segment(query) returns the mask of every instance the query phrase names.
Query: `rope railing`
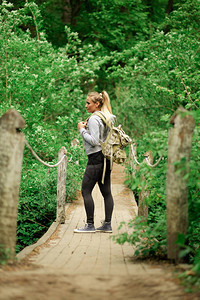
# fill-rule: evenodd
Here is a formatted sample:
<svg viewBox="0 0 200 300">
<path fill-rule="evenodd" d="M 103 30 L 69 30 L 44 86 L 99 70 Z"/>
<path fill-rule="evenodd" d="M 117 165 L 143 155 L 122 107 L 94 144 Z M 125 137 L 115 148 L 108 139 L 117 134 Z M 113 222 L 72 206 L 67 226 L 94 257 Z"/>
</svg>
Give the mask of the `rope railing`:
<svg viewBox="0 0 200 300">
<path fill-rule="evenodd" d="M 31 152 L 36 159 L 41 163 L 46 166 L 51 168 L 56 167 L 59 165 L 60 165 L 60 164 L 66 156 L 66 154 L 64 154 L 62 158 L 61 157 L 60 161 L 55 164 L 51 165 L 45 162 L 37 155 L 29 144 L 25 138 L 25 143 L 27 147 Z M 72 158 L 71 156 L 70 160 L 71 162 L 71 158 Z"/>
<path fill-rule="evenodd" d="M 155 164 L 151 164 L 149 160 L 149 157 L 147 156 L 145 156 L 145 159 L 148 166 L 152 167 L 156 167 L 160 162 L 162 158 L 162 155 Z M 139 163 L 137 159 L 134 151 L 133 144 L 131 144 L 131 150 L 133 157 L 135 161 L 138 165 L 140 165 L 143 163 Z"/>
<path fill-rule="evenodd" d="M 136 171 L 137 173 L 138 167 L 135 165 L 141 165 L 147 163 L 145 164 L 149 166 L 152 168 L 157 166 L 160 162 L 162 158 L 162 156 L 160 157 L 159 158 L 156 163 L 153 164 L 153 156 L 151 152 L 152 151 L 148 151 L 144 154 L 144 158 L 142 163 L 138 162 L 136 155 L 136 142 L 133 143 L 135 144 L 131 144 L 130 158 L 131 159 L 130 162 L 132 170 L 132 172 L 131 176 L 133 175 L 135 176 Z M 147 189 L 147 178 L 145 178 L 145 174 L 141 174 L 140 177 L 142 183 L 143 181 L 142 187 L 138 195 L 138 216 L 139 216 L 146 219 L 147 217 L 148 219 L 148 206 L 146 202 L 146 199 L 149 195 L 151 190 Z M 135 164 L 134 164 L 134 160 L 137 163 Z"/>
<path fill-rule="evenodd" d="M 152 167 L 156 167 L 160 162 L 162 158 L 162 156 L 161 156 L 156 163 L 152 165 L 150 162 L 148 157 L 145 157 L 146 162 L 148 166 Z"/>
<path fill-rule="evenodd" d="M 133 157 L 135 161 L 138 165 L 142 164 L 138 162 L 136 156 L 134 152 L 133 144 L 131 144 L 131 148 Z"/>
<path fill-rule="evenodd" d="M 56 221 L 61 224 L 65 223 L 65 208 L 66 188 L 67 162 L 71 162 L 72 160 L 72 156 L 70 152 L 70 156 L 71 155 L 70 159 L 67 158 L 67 151 L 65 147 L 63 147 L 59 150 L 58 155 L 58 162 L 55 164 L 50 164 L 43 161 L 35 152 L 29 144 L 26 139 L 24 140 L 26 147 L 30 150 L 32 154 L 39 162 L 45 166 L 50 167 L 48 168 L 58 167 L 57 172 L 57 214 Z"/>
</svg>

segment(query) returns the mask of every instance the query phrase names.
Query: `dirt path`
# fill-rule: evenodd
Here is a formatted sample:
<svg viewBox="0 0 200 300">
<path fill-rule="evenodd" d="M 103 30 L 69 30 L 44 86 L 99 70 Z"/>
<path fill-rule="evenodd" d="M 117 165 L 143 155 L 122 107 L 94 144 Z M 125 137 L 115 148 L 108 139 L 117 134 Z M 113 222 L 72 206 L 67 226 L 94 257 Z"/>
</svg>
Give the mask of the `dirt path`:
<svg viewBox="0 0 200 300">
<path fill-rule="evenodd" d="M 160 265 L 158 264 L 152 265 L 145 263 L 134 261 L 133 256 L 133 247 L 127 244 L 122 246 L 114 243 L 111 238 L 110 234 L 102 233 L 78 234 L 73 232 L 73 229 L 82 225 L 85 218 L 85 214 L 81 197 L 69 206 L 66 212 L 66 220 L 65 224 L 59 226 L 57 230 L 45 244 L 35 249 L 25 259 L 22 263 L 10 268 L 9 266 L 0 271 L 0 299 L 5 300 L 27 299 L 28 300 L 46 299 L 51 300 L 71 299 L 78 300 L 92 300 L 103 299 L 107 300 L 128 299 L 174 300 L 181 299 L 185 300 L 194 299 L 199 299 L 194 296 L 185 294 L 183 290 L 178 284 L 172 273 L 172 267 L 165 264 Z M 115 166 L 112 175 L 112 188 L 115 205 L 112 224 L 113 228 L 113 234 L 118 233 L 118 227 L 121 221 L 126 222 L 137 214 L 137 207 L 132 194 L 123 184 L 124 178 L 123 168 L 119 166 Z M 99 227 L 100 221 L 104 219 L 104 213 L 103 200 L 97 187 L 94 189 L 95 207 L 95 225 Z"/>
</svg>

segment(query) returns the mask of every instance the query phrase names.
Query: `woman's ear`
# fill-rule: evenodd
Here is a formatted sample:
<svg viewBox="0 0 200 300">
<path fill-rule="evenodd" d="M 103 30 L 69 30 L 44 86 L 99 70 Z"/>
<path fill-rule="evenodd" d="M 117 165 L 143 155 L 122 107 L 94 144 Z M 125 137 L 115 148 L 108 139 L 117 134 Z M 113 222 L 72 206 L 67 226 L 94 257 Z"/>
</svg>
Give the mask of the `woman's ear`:
<svg viewBox="0 0 200 300">
<path fill-rule="evenodd" d="M 100 102 L 96 102 L 95 104 L 96 108 L 100 108 Z"/>
</svg>

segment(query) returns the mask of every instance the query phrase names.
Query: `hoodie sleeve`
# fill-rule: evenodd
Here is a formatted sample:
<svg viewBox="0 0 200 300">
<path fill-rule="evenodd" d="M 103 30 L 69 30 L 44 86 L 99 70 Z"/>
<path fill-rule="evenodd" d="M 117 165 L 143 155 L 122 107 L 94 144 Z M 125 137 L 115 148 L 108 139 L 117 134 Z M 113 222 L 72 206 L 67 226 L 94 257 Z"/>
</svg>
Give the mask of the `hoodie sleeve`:
<svg viewBox="0 0 200 300">
<path fill-rule="evenodd" d="M 85 128 L 81 128 L 80 131 L 80 133 L 84 140 L 88 143 L 93 146 L 100 145 L 99 141 L 100 131 L 100 125 L 99 120 L 95 117 L 97 116 L 92 116 L 88 121 L 88 132 Z"/>
</svg>

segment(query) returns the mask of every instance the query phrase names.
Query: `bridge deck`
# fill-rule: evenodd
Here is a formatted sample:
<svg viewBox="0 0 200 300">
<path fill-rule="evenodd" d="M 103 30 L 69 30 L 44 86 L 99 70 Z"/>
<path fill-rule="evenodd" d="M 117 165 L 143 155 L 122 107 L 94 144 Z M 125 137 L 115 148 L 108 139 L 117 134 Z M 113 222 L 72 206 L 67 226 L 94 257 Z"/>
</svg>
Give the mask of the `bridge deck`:
<svg viewBox="0 0 200 300">
<path fill-rule="evenodd" d="M 59 226 L 57 233 L 55 238 L 50 240 L 46 246 L 41 248 L 38 253 L 31 258 L 31 262 L 44 266 L 49 266 L 61 269 L 70 274 L 100 274 L 104 275 L 111 274 L 115 274 L 120 271 L 121 275 L 135 274 L 136 270 L 136 266 L 130 262 L 134 252 L 133 247 L 127 244 L 122 246 L 113 242 L 111 236 L 118 233 L 118 227 L 122 221 L 127 222 L 135 217 L 137 213 L 137 206 L 132 192 L 123 184 L 124 178 L 123 167 L 119 166 L 115 166 L 112 175 L 112 192 L 115 204 L 114 209 L 112 222 L 113 234 L 95 232 L 97 233 L 73 233 L 74 228 L 80 227 L 84 226 L 85 212 L 81 196 L 71 204 L 66 212 L 66 220 L 65 224 Z M 93 196 L 95 203 L 95 226 L 100 226 L 103 219 L 104 221 L 104 205 L 102 197 L 97 184 L 93 192 Z M 137 273 L 144 270 L 142 264 L 137 264 Z M 128 230 L 126 225 L 123 230 Z"/>
</svg>

